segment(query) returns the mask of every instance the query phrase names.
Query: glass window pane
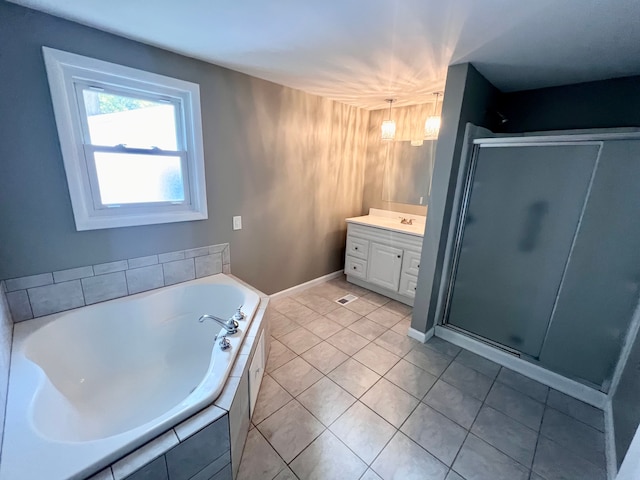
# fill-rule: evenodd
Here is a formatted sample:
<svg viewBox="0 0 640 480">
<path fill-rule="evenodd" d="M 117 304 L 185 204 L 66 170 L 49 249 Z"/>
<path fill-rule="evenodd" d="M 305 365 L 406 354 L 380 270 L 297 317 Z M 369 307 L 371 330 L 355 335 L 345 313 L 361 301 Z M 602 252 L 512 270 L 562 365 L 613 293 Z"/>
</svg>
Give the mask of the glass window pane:
<svg viewBox="0 0 640 480">
<path fill-rule="evenodd" d="M 185 198 L 181 166 L 181 160 L 179 156 L 165 156 L 100 152 L 95 152 L 95 162 L 99 186 L 101 201 L 103 205 L 160 202 L 183 202 Z"/>
<path fill-rule="evenodd" d="M 83 95 L 89 130 L 89 143 L 95 145 L 112 146 L 123 144 L 132 148 L 146 148 L 157 147 L 164 150 L 178 150 L 175 104 L 166 103 L 88 89 L 83 89 Z"/>
</svg>

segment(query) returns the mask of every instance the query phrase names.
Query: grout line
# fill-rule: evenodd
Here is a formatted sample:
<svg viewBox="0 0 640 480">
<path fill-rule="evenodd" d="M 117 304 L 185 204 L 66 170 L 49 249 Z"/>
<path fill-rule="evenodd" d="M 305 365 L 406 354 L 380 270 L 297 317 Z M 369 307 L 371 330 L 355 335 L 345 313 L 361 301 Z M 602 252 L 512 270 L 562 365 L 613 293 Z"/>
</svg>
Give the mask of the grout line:
<svg viewBox="0 0 640 480">
<path fill-rule="evenodd" d="M 333 436 L 337 438 L 340 443 L 342 444 L 358 458 L 369 468 L 373 463 L 378 456 L 384 449 L 391 440 L 397 433 L 400 429 L 389 423 L 389 422 L 376 412 L 361 401 L 361 398 L 377 384 L 379 383 L 382 378 L 384 378 L 384 375 L 381 375 L 376 372 L 372 370 L 367 366 L 363 364 L 353 357 L 355 355 L 363 349 L 365 348 L 372 343 L 376 339 L 369 341 L 367 338 L 368 342 L 368 343 L 358 350 L 351 355 L 347 354 L 344 352 L 347 356 L 348 358 L 335 367 L 327 374 L 322 373 L 323 377 L 316 382 L 315 382 L 304 390 L 304 391 L 299 393 L 297 396 L 293 397 L 305 410 L 320 422 L 325 428 L 321 434 L 319 435 L 321 435 L 326 431 L 328 430 Z M 368 463 L 363 459 L 347 445 L 330 429 L 330 426 L 334 424 L 351 408 L 358 402 L 359 402 L 366 408 L 382 419 L 384 421 L 390 424 L 394 429 L 395 427 L 395 431 L 394 433 L 389 440 L 383 447 L 379 453 L 370 464 Z M 300 402 L 296 399 L 306 391 L 311 388 L 319 382 L 322 378 L 326 378 L 333 383 L 339 388 L 340 388 L 354 398 L 355 398 L 355 402 L 353 403 L 343 412 L 327 426 L 318 418 L 311 412 Z M 350 359 L 352 359 L 357 363 L 370 370 L 380 377 L 367 389 L 361 395 L 357 397 L 353 396 L 350 392 L 346 390 L 341 386 L 332 380 L 328 375 L 349 360 Z M 385 375 L 389 371 L 398 363 L 399 363 L 402 358 L 403 357 L 399 356 L 398 361 L 394 363 L 394 365 L 385 372 Z M 309 445 L 319 437 L 316 437 L 316 438 L 292 460 L 292 462 L 301 454 L 307 449 Z M 305 359 L 301 356 L 315 346 L 308 349 L 300 354 L 296 354 L 296 357 L 300 357 L 304 360 Z M 286 388 L 279 383 L 274 379 L 278 385 L 279 385 L 286 391 L 291 395 Z M 385 328 L 385 331 L 378 336 L 377 335 L 376 340 L 380 336 L 387 332 L 389 329 Z M 287 318 L 295 322 L 295 320 L 291 319 L 281 312 L 279 312 Z M 420 400 L 418 398 L 418 402 L 414 410 L 420 404 Z M 373 311 L 375 311 L 381 308 L 383 306 L 379 306 Z M 304 329 L 308 331 L 309 330 L 302 325 L 299 326 L 302 328 L 306 328 Z M 399 323 L 404 317 L 401 317 L 399 321 L 397 322 Z M 295 360 L 295 358 L 292 358 L 288 363 L 291 361 Z M 325 315 L 320 314 L 322 315 L 322 317 L 326 318 Z M 323 339 L 322 341 L 326 341 L 329 337 L 327 339 Z M 357 334 L 356 333 L 352 331 L 351 333 Z M 349 327 L 342 327 L 343 329 Z M 327 344 L 331 345 L 328 341 Z M 318 345 L 323 342 L 321 342 L 320 343 L 316 345 Z M 310 365 L 313 367 L 312 363 Z M 415 397 L 411 396 L 414 398 L 417 398 Z M 265 417 L 265 419 L 263 421 L 267 419 Z M 393 385 L 393 382 L 389 382 L 392 383 Z M 287 404 L 290 403 L 289 401 Z M 363 318 L 365 317 L 360 317 Z M 337 331 L 336 334 L 338 333 Z"/>
<path fill-rule="evenodd" d="M 352 354 L 348 354 L 344 352 L 347 356 L 347 359 L 343 362 L 336 366 L 332 369 L 326 374 L 322 372 L 322 377 L 318 381 L 322 380 L 322 378 L 326 378 L 330 381 L 335 384 L 340 388 L 346 391 L 343 387 L 338 384 L 329 377 L 329 374 L 338 368 L 346 362 L 350 358 L 359 364 L 373 371 L 380 377 L 368 388 L 363 392 L 361 396 L 356 397 L 356 401 L 352 404 L 334 420 L 326 426 L 320 435 L 316 436 L 307 446 L 292 460 L 292 462 L 301 454 L 321 435 L 325 433 L 327 430 L 338 439 L 342 445 L 346 446 L 349 451 L 353 452 L 356 457 L 363 461 L 367 465 L 367 469 L 370 469 L 375 472 L 371 466 L 378 458 L 387 447 L 393 438 L 394 438 L 400 433 L 406 436 L 401 430 L 402 428 L 420 405 L 422 403 L 423 403 L 430 408 L 433 408 L 424 401 L 429 393 L 433 388 L 437 382 L 441 380 L 446 383 L 451 385 L 443 379 L 442 376 L 453 362 L 456 361 L 464 349 L 461 349 L 453 356 L 448 355 L 428 345 L 426 345 L 429 349 L 440 354 L 448 357 L 451 359 L 449 363 L 445 369 L 438 375 L 433 375 L 432 373 L 425 370 L 421 367 L 419 365 L 415 365 L 405 359 L 406 355 L 407 355 L 417 347 L 413 346 L 405 355 L 398 355 L 397 351 L 392 351 L 385 348 L 387 350 L 391 353 L 398 356 L 400 358 L 382 375 L 381 375 L 353 357 L 360 351 L 373 343 L 377 346 L 383 348 L 382 345 L 378 345 L 375 341 L 381 336 L 388 331 L 392 331 L 393 327 L 402 321 L 403 316 L 397 323 L 390 327 L 386 327 L 375 322 L 378 325 L 385 328 L 385 331 L 372 340 L 366 339 L 367 343 L 363 347 Z M 405 390 L 401 387 L 385 377 L 393 368 L 399 364 L 402 359 L 419 369 L 426 372 L 431 375 L 435 377 L 435 381 L 433 383 L 422 398 L 418 399 L 418 403 L 416 405 L 406 417 L 399 427 L 395 427 L 395 425 L 392 425 L 395 430 L 392 436 L 385 444 L 380 451 L 370 463 L 363 460 L 336 435 L 331 431 L 330 427 L 335 423 L 357 402 L 359 402 L 370 411 L 371 411 L 376 415 L 383 420 L 388 423 L 388 421 L 377 412 L 365 404 L 361 399 L 372 389 L 381 382 L 379 381 L 383 378 L 389 382 L 396 387 L 400 389 L 408 394 L 413 398 L 417 398 Z M 442 462 L 430 452 L 420 445 L 415 442 L 411 437 L 407 436 L 409 440 L 419 446 L 423 450 L 427 452 L 447 467 L 447 472 L 454 471 L 453 467 L 459 455 L 462 450 L 462 447 L 472 433 L 471 430 L 476 422 L 480 412 L 485 406 L 490 407 L 486 402 L 489 394 L 497 382 L 501 383 L 498 379 L 500 372 L 504 367 L 500 367 L 500 369 L 496 375 L 492 377 L 486 375 L 482 372 L 480 372 L 475 369 L 468 367 L 479 374 L 491 379 L 491 384 L 488 390 L 487 395 L 485 395 L 471 425 L 468 429 L 460 426 L 466 430 L 466 434 L 465 438 L 457 452 L 456 455 L 451 463 L 451 466 L 448 466 Z M 534 474 L 533 469 L 533 462 L 538 449 L 538 444 L 540 440 L 541 435 L 541 427 L 544 416 L 547 408 L 553 408 L 547 405 L 550 390 L 547 390 L 544 402 L 540 402 L 536 399 L 531 399 L 545 406 L 545 411 L 543 412 L 543 416 L 540 421 L 539 429 L 536 433 L 536 445 L 533 452 L 533 457 L 531 466 L 529 467 L 512 458 L 512 457 L 484 440 L 480 437 L 477 438 L 499 451 L 517 464 L 521 466 L 527 470 L 529 474 L 529 478 Z M 336 332 L 335 334 L 323 339 L 318 345 L 323 342 L 333 346 L 328 340 L 342 331 L 348 330 L 350 334 L 360 335 L 356 332 L 355 332 L 348 327 L 341 326 L 340 332 Z M 313 387 L 318 382 L 314 382 L 313 384 L 308 387 L 302 392 L 300 392 L 297 396 L 293 397 L 306 411 L 320 422 L 324 427 L 324 424 L 311 412 L 303 405 L 296 399 L 309 389 Z M 531 427 L 525 425 L 503 412 L 499 410 L 498 411 L 512 420 L 517 422 L 525 427 L 534 431 Z M 299 324 L 285 314 L 284 313 L 277 311 L 296 324 L 300 328 L 304 328 L 307 332 L 309 329 L 304 326 Z M 298 357 L 305 359 L 301 356 L 309 350 L 308 349 L 300 354 L 294 354 L 297 356 L 288 361 L 291 361 Z M 381 309 L 384 305 L 376 306 L 376 310 Z M 326 314 L 321 314 L 318 312 L 323 318 L 326 318 Z M 434 410 L 442 415 L 447 418 L 447 416 L 434 409 Z M 457 425 L 460 425 L 452 419 L 449 419 Z M 286 348 L 290 350 L 288 346 L 282 342 Z M 455 389 L 461 390 L 454 385 L 452 385 Z M 505 384 L 507 387 L 512 388 L 511 386 Z M 516 391 L 525 395 L 527 395 L 517 390 Z M 280 340 L 274 337 L 274 339 L 280 341 Z M 282 387 L 287 392 L 286 388 Z M 569 417 L 573 419 L 572 415 Z M 288 405 L 290 402 L 284 405 Z M 263 434 L 260 432 L 261 436 Z M 290 463 L 286 465 L 290 465 L 291 461 Z M 574 420 L 581 421 L 576 419 Z M 310 348 L 314 348 L 315 346 Z M 314 365 L 310 363 L 310 365 Z M 265 418 L 263 421 L 267 419 Z"/>
<path fill-rule="evenodd" d="M 389 382 L 396 387 L 400 389 L 408 394 L 413 398 L 417 398 L 408 392 L 385 377 L 393 368 L 399 364 L 402 359 L 413 365 L 419 369 L 426 372 L 435 377 L 435 381 L 430 387 L 422 398 L 418 399 L 418 403 L 416 405 L 406 417 L 398 428 L 394 426 L 396 425 L 392 425 L 395 430 L 392 436 L 385 444 L 380 451 L 370 463 L 367 462 L 361 459 L 367 466 L 370 470 L 375 471 L 371 466 L 388 446 L 392 439 L 399 434 L 398 432 L 405 434 L 401 431 L 402 427 L 406 424 L 409 419 L 415 412 L 422 402 L 423 403 L 430 408 L 433 408 L 426 403 L 425 400 L 429 393 L 433 388 L 437 382 L 441 380 L 449 385 L 451 385 L 442 378 L 443 375 L 453 362 L 456 361 L 461 354 L 465 349 L 461 349 L 453 356 L 448 355 L 438 350 L 427 344 L 426 347 L 433 351 L 451 358 L 451 360 L 445 369 L 438 375 L 434 375 L 418 365 L 415 365 L 405 359 L 406 355 L 407 355 L 417 347 L 413 346 L 411 350 L 404 355 L 398 355 L 397 351 L 390 350 L 379 345 L 375 343 L 378 338 L 383 335 L 388 331 L 393 331 L 392 329 L 406 317 L 400 315 L 401 319 L 397 323 L 390 327 L 386 327 L 375 322 L 378 325 L 385 328 L 385 331 L 381 334 L 376 336 L 376 338 L 372 340 L 366 339 L 367 343 L 363 347 L 352 354 L 348 354 L 344 352 L 347 356 L 347 359 L 339 364 L 326 374 L 322 372 L 322 378 L 317 381 L 323 380 L 321 379 L 326 377 L 330 381 L 335 384 L 340 388 L 346 391 L 343 387 L 338 384 L 329 377 L 329 374 L 342 365 L 350 358 L 351 358 L 359 364 L 373 371 L 380 377 L 368 388 L 361 395 L 356 398 L 356 402 L 360 402 L 364 406 L 386 422 L 389 422 L 377 412 L 365 404 L 361 399 L 370 391 L 377 385 L 381 383 L 380 379 L 383 378 Z M 486 402 L 488 396 L 496 384 L 497 383 L 503 384 L 498 378 L 501 371 L 504 367 L 501 366 L 498 372 L 495 376 L 491 377 L 482 372 L 480 372 L 472 367 L 468 367 L 479 374 L 491 379 L 491 384 L 488 390 L 487 394 L 481 402 L 480 408 L 478 410 L 469 428 L 467 428 L 460 426 L 466 430 L 466 434 L 465 438 L 457 452 L 456 455 L 451 463 L 451 467 L 447 466 L 449 472 L 454 471 L 453 467 L 461 451 L 464 444 L 467 440 L 470 434 L 472 434 L 481 440 L 502 453 L 514 462 L 527 470 L 529 474 L 529 478 L 534 474 L 533 469 L 533 463 L 538 450 L 538 446 L 542 435 L 541 430 L 542 422 L 548 409 L 554 408 L 550 406 L 549 407 L 548 403 L 550 393 L 550 389 L 546 391 L 544 402 L 540 402 L 538 399 L 532 398 L 532 400 L 542 404 L 544 407 L 543 414 L 540 420 L 539 429 L 538 431 L 533 430 L 529 426 L 522 423 L 518 420 L 513 418 L 500 410 L 495 409 L 510 419 L 520 424 L 536 433 L 536 444 L 533 451 L 533 456 L 531 466 L 529 467 L 512 458 L 512 457 L 499 449 L 480 437 L 472 433 L 471 430 L 475 424 L 480 413 L 485 406 L 490 407 Z M 366 365 L 359 361 L 355 358 L 352 358 L 359 352 L 373 343 L 379 347 L 383 348 L 393 354 L 398 356 L 400 358 L 382 375 L 379 374 Z M 349 451 L 353 452 L 359 459 L 360 457 L 354 452 L 336 435 L 331 431 L 330 427 L 334 424 L 354 405 L 355 405 L 355 401 L 343 412 L 334 420 L 326 426 L 321 435 L 327 430 L 339 440 L 341 444 L 345 445 Z M 345 326 L 341 325 L 341 330 L 330 336 L 320 340 L 328 344 L 333 346 L 329 341 L 332 337 L 338 334 L 343 331 L 347 330 L 351 334 L 360 335 L 356 332 L 355 332 L 348 327 L 343 327 Z M 297 398 L 309 389 L 313 387 L 318 382 L 313 382 L 315 383 L 308 387 L 302 392 L 293 398 L 308 412 L 315 418 L 318 418 L 299 402 Z M 298 324 L 297 322 L 281 312 L 277 311 L 285 316 L 288 320 L 293 321 L 298 327 L 303 328 L 307 331 L 310 330 L 303 325 Z M 435 458 L 438 458 L 423 447 L 418 444 L 414 440 L 407 436 L 411 441 L 427 452 Z M 572 415 L 567 415 L 571 418 L 590 427 L 596 431 L 601 432 L 597 429 L 596 429 L 590 425 L 585 423 L 578 419 L 575 419 Z M 433 410 L 439 413 L 453 422 L 457 425 L 460 425 L 454 420 L 449 418 L 445 415 L 435 409 Z M 377 306 L 376 305 L 376 309 L 366 315 L 368 315 L 377 310 L 382 309 L 385 305 Z M 296 354 L 296 356 L 305 359 L 301 356 L 310 349 L 308 349 L 300 354 Z M 515 391 L 530 398 L 527 394 L 514 389 Z M 326 314 L 321 314 L 318 312 L 316 312 L 324 318 L 326 318 Z M 308 446 L 301 451 L 299 455 L 306 450 Z M 288 346 L 282 342 L 286 348 L 290 350 Z M 454 385 L 451 386 L 459 390 L 461 390 Z M 508 387 L 513 389 L 510 385 L 504 384 Z M 324 424 L 318 419 L 317 420 L 324 426 Z M 316 437 L 309 445 L 314 441 L 319 437 Z M 361 318 L 368 318 L 365 316 L 361 316 Z M 280 341 L 280 340 L 274 337 L 274 339 Z M 311 307 L 307 307 L 314 311 Z M 298 300 L 292 299 L 296 302 Z M 357 312 L 353 312 L 359 315 Z M 290 360 L 291 361 L 295 359 L 295 358 Z M 327 298 L 320 296 L 323 298 Z M 388 309 L 384 309 L 388 311 Z M 312 366 L 314 365 L 310 363 Z M 285 391 L 287 391 L 285 387 Z"/>
<path fill-rule="evenodd" d="M 83 299 L 83 305 L 86 306 L 87 306 L 86 298 L 84 290 L 84 286 L 82 282 L 82 279 L 78 279 L 80 283 L 81 290 Z M 90 277 L 85 277 L 88 278 Z"/>
<path fill-rule="evenodd" d="M 255 430 L 256 428 L 257 432 L 265 441 L 272 449 L 284 464 L 287 468 L 290 465 L 285 461 L 277 450 L 262 433 L 258 428 L 256 424 Z M 242 457 L 241 459 L 238 471 L 238 473 L 242 464 Z M 273 477 L 274 479 L 284 468 Z M 245 452 L 246 451 L 243 451 L 243 457 Z M 289 403 L 288 401 L 287 404 Z"/>
<path fill-rule="evenodd" d="M 542 427 L 542 423 L 546 409 L 546 403 L 545 405 L 545 410 L 543 410 L 543 414 L 540 420 L 539 430 L 538 430 L 537 434 L 536 443 L 534 449 L 534 453 L 532 461 L 531 469 L 530 478 L 532 477 L 534 473 L 534 469 L 533 469 L 535 462 L 535 460 L 542 435 L 541 433 Z"/>
<path fill-rule="evenodd" d="M 496 381 L 498 375 L 496 375 L 487 393 L 487 394 L 482 401 L 482 403 L 475 416 L 473 421 L 467 431 L 465 438 L 462 443 L 451 464 L 451 468 L 453 468 L 453 464 L 454 465 L 468 438 L 471 433 L 471 429 L 472 429 L 476 422 L 480 412 L 485 404 L 486 399 L 488 395 Z M 456 359 L 459 354 L 460 354 L 462 350 L 456 355 Z M 491 446 L 497 450 L 499 450 L 496 448 L 496 447 Z M 507 455 L 507 457 L 511 459 L 511 457 Z M 489 445 L 490 445 L 488 442 L 484 442 Z M 530 470 L 529 468 L 529 472 L 530 474 Z M 483 441 L 485 440 L 480 439 Z M 534 454 L 535 456 L 535 451 Z"/>
<path fill-rule="evenodd" d="M 606 461 L 607 463 L 606 452 L 606 444 L 604 454 L 605 458 L 605 462 L 604 466 L 599 466 L 590 459 L 575 450 L 561 445 L 562 448 L 564 448 L 575 455 L 585 460 L 596 467 L 602 469 L 606 472 L 607 468 Z M 589 425 L 579 421 L 571 416 L 564 413 L 550 406 L 546 405 L 543 416 L 543 420 L 546 415 L 548 410 L 553 410 L 578 422 L 590 428 L 598 433 L 603 435 L 603 443 L 604 441 L 604 434 L 600 431 Z M 559 445 L 561 444 L 556 440 L 542 433 L 542 426 L 540 430 L 539 436 L 543 436 L 547 439 Z"/>
</svg>

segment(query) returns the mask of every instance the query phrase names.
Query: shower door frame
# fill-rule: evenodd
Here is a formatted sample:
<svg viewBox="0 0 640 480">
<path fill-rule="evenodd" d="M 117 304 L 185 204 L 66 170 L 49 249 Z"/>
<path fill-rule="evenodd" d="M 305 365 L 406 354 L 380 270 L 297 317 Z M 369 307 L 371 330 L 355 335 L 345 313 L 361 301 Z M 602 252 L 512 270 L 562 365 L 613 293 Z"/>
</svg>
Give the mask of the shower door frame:
<svg viewBox="0 0 640 480">
<path fill-rule="evenodd" d="M 589 184 L 589 189 L 585 198 L 579 222 L 574 237 L 569 255 L 569 259 L 575 244 L 575 237 L 579 232 L 580 224 L 598 166 L 604 140 L 638 140 L 640 136 L 637 130 L 630 129 L 626 131 L 618 131 L 614 133 L 585 133 L 569 134 L 565 132 L 554 134 L 509 137 L 473 138 L 467 158 L 462 158 L 461 171 L 456 188 L 455 200 L 460 201 L 451 242 L 448 265 L 443 274 L 444 286 L 437 316 L 439 326 L 450 329 L 516 356 L 527 358 L 538 361 L 537 358 L 507 346 L 449 323 L 449 318 L 455 283 L 460 257 L 466 222 L 466 218 L 472 191 L 472 187 L 479 154 L 481 148 L 554 146 L 599 144 L 600 148 Z M 553 320 L 553 316 L 558 299 L 557 295 L 547 329 L 545 339 Z M 558 292 L 561 291 L 567 266 L 569 260 L 567 259 Z"/>
</svg>

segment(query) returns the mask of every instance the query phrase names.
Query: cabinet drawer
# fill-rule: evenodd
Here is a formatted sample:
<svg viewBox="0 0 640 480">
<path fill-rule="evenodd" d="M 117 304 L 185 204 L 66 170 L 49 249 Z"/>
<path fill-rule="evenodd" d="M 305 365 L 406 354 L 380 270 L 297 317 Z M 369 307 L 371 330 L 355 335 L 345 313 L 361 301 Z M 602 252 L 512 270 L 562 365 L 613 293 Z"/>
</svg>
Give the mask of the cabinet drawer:
<svg viewBox="0 0 640 480">
<path fill-rule="evenodd" d="M 417 277 L 419 270 L 421 253 L 419 252 L 410 251 L 404 250 L 403 267 L 403 272 Z"/>
<path fill-rule="evenodd" d="M 351 257 L 347 255 L 345 263 L 345 274 L 360 278 L 366 278 L 367 270 L 367 262 L 361 259 Z"/>
<path fill-rule="evenodd" d="M 368 255 L 369 245 L 369 241 L 364 239 L 348 236 L 347 239 L 346 250 L 346 254 L 350 256 L 366 260 Z"/>
<path fill-rule="evenodd" d="M 415 276 L 404 273 L 401 278 L 400 282 L 399 293 L 402 295 L 409 297 L 414 298 L 416 293 L 417 277 Z"/>
</svg>

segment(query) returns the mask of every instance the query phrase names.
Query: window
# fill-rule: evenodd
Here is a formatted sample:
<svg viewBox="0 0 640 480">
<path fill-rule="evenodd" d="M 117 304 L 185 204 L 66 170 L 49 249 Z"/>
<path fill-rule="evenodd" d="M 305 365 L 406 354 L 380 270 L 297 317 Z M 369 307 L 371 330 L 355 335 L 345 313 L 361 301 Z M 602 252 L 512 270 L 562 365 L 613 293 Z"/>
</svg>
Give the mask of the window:
<svg viewBox="0 0 640 480">
<path fill-rule="evenodd" d="M 199 95 L 199 85 L 44 47 L 44 55 L 56 120 L 77 230 L 85 230 L 206 219 L 207 213 Z"/>
</svg>

